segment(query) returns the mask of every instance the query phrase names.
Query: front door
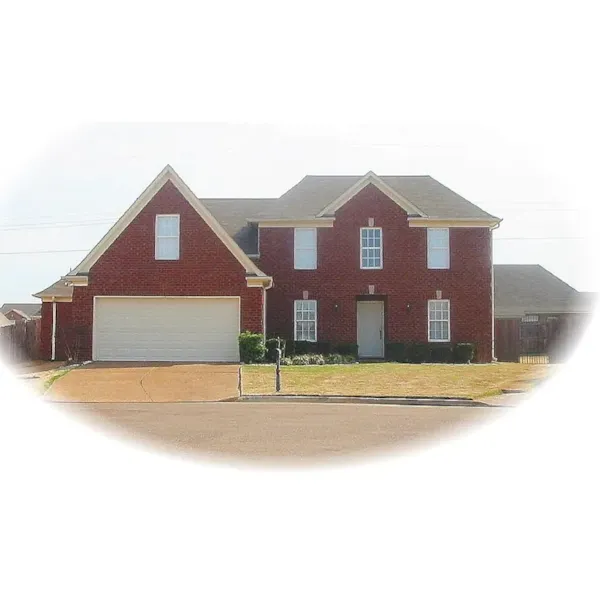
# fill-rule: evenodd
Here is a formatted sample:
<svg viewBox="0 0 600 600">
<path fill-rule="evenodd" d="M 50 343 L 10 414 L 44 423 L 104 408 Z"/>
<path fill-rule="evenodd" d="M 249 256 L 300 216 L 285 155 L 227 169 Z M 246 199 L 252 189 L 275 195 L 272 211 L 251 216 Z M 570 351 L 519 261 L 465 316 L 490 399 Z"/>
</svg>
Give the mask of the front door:
<svg viewBox="0 0 600 600">
<path fill-rule="evenodd" d="M 359 357 L 366 358 L 384 358 L 384 303 L 381 301 L 357 301 L 357 335 L 358 351 Z"/>
</svg>

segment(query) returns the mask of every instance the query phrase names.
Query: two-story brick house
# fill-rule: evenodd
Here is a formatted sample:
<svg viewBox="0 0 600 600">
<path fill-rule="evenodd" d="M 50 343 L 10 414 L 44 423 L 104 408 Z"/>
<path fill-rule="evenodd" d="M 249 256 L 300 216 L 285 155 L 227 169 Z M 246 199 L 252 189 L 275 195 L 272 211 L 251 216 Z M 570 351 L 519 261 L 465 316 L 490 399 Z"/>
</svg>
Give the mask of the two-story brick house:
<svg viewBox="0 0 600 600">
<path fill-rule="evenodd" d="M 80 358 L 102 360 L 238 361 L 237 335 L 244 329 L 298 340 L 358 343 L 360 357 L 384 357 L 385 341 L 475 342 L 479 362 L 493 359 L 493 302 L 492 231 L 500 221 L 428 176 L 307 176 L 278 199 L 199 199 L 168 165 L 81 263 L 63 278 L 69 285 L 55 285 L 35 295 L 42 299 L 43 345 L 47 357 L 62 358 L 77 347 Z"/>
</svg>

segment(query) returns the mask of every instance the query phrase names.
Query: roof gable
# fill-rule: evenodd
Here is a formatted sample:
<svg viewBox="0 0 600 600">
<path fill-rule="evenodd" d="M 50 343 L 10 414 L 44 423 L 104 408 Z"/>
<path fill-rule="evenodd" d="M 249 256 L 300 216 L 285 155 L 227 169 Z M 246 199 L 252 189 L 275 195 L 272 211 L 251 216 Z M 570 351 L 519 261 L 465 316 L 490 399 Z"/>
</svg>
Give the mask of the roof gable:
<svg viewBox="0 0 600 600">
<path fill-rule="evenodd" d="M 30 317 L 38 315 L 41 309 L 41 303 L 4 303 L 0 308 L 0 313 L 4 314 L 12 310 L 15 310 L 19 312 L 24 314 L 25 316 Z"/>
<path fill-rule="evenodd" d="M 397 204 L 410 215 L 417 215 L 423 217 L 428 216 L 420 210 L 420 209 L 391 187 L 377 175 L 371 171 L 369 172 L 353 184 L 325 207 L 315 216 L 319 217 L 330 216 L 334 215 L 336 211 L 353 198 L 363 189 L 369 185 L 373 185 Z"/>
<path fill-rule="evenodd" d="M 215 218 L 208 209 L 195 195 L 170 165 L 167 165 L 128 209 L 100 241 L 76 267 L 70 272 L 69 276 L 88 273 L 91 268 L 117 238 L 124 232 L 127 227 L 151 200 L 167 181 L 171 182 L 178 190 L 184 198 L 201 217 L 245 269 L 247 274 L 265 276 Z"/>
</svg>

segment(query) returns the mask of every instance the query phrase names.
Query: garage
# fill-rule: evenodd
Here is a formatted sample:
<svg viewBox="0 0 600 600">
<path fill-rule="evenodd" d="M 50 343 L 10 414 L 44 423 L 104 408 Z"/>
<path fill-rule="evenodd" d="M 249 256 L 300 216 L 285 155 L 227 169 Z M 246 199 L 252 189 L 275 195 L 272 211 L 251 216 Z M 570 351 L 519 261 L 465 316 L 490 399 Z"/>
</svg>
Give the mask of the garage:
<svg viewBox="0 0 600 600">
<path fill-rule="evenodd" d="M 93 361 L 157 361 L 180 362 L 239 362 L 238 336 L 240 331 L 240 297 L 130 297 L 96 296 L 94 300 L 93 343 Z"/>
</svg>

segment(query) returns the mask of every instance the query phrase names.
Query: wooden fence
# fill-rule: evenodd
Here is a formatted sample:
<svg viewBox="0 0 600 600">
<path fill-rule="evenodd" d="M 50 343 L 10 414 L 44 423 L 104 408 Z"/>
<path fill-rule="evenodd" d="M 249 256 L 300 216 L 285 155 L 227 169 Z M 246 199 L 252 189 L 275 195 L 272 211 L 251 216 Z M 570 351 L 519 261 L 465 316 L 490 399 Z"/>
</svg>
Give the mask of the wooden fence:
<svg viewBox="0 0 600 600">
<path fill-rule="evenodd" d="M 40 355 L 41 319 L 33 319 L 20 321 L 8 326 L 0 327 L 0 360 L 12 364 L 25 361 L 39 359 Z"/>
</svg>

